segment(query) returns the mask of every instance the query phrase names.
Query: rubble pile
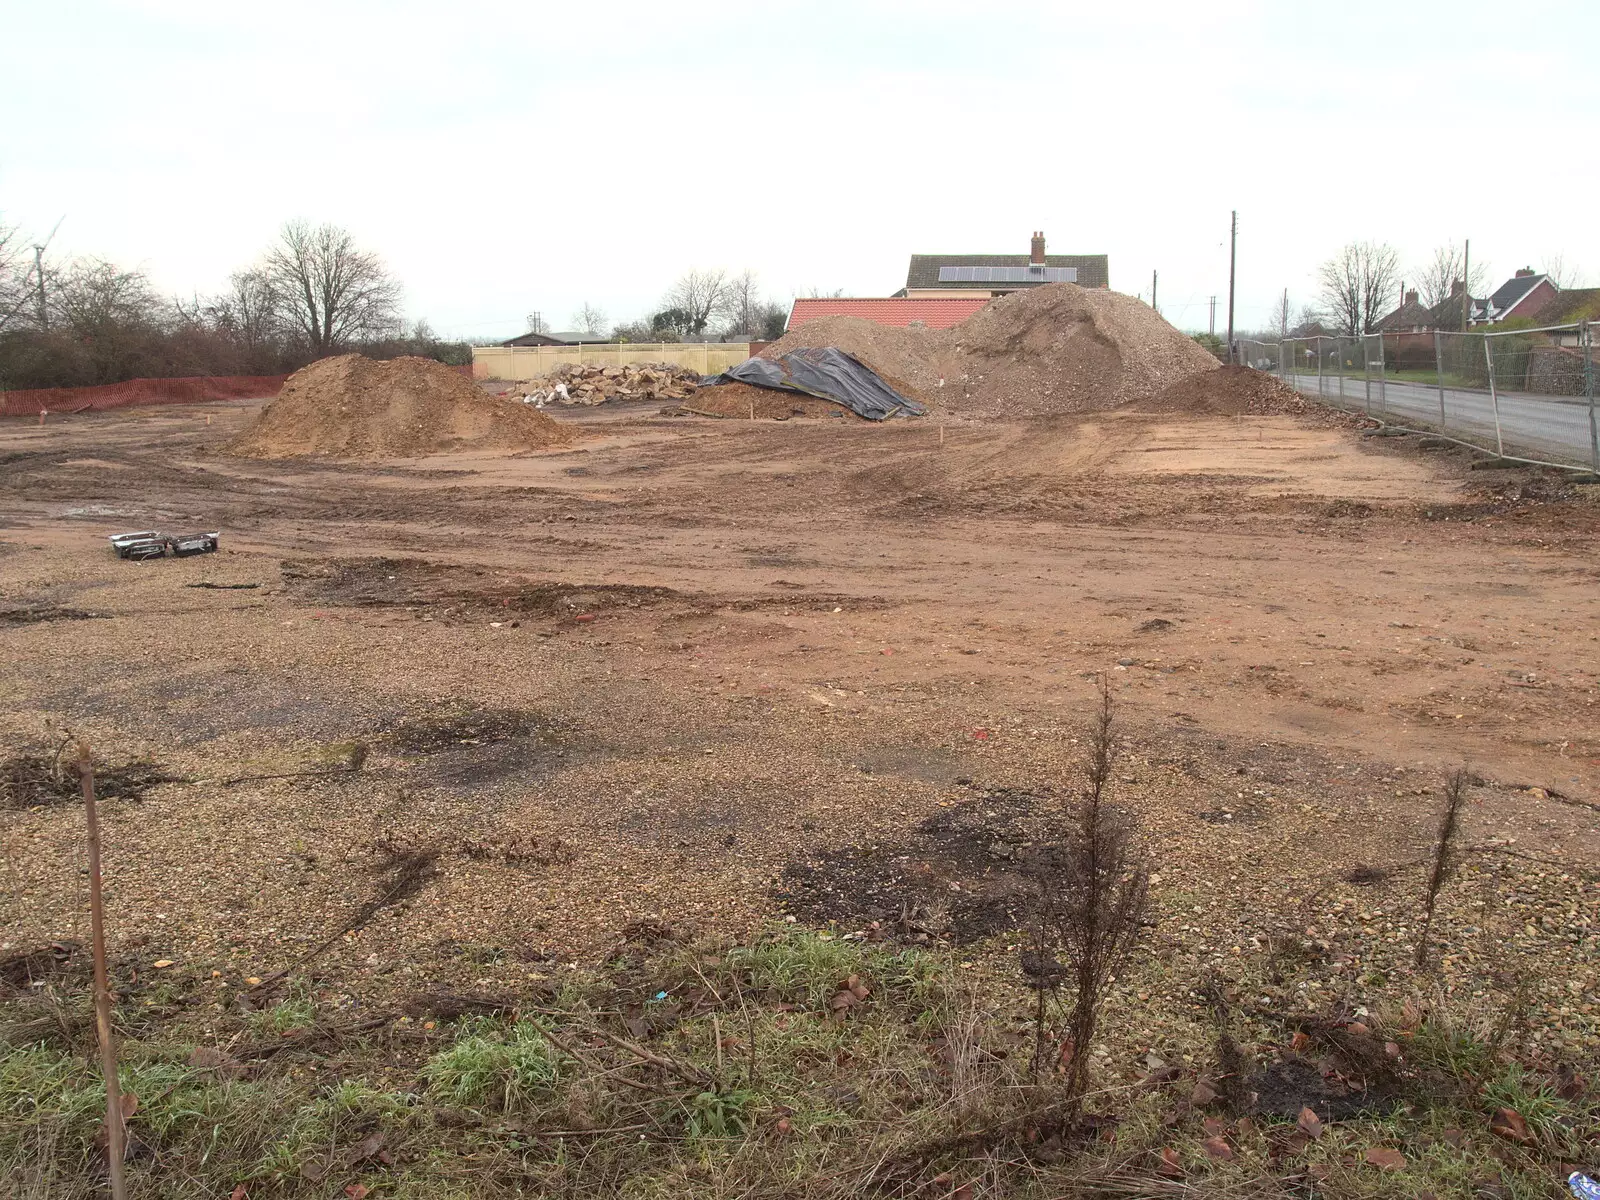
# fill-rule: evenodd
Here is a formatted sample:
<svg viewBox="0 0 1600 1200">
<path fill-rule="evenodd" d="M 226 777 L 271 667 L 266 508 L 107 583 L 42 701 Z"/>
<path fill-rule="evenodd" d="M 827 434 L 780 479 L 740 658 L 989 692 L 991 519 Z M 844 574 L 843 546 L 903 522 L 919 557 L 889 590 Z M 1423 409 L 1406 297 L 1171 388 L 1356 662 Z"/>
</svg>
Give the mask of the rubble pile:
<svg viewBox="0 0 1600 1200">
<path fill-rule="evenodd" d="M 612 400 L 682 401 L 693 395 L 701 379 L 700 373 L 690 368 L 669 364 L 650 363 L 613 366 L 562 364 L 541 378 L 521 385 L 505 394 L 520 394 L 523 401 L 541 408 L 551 404 L 568 405 L 597 405 Z"/>
</svg>

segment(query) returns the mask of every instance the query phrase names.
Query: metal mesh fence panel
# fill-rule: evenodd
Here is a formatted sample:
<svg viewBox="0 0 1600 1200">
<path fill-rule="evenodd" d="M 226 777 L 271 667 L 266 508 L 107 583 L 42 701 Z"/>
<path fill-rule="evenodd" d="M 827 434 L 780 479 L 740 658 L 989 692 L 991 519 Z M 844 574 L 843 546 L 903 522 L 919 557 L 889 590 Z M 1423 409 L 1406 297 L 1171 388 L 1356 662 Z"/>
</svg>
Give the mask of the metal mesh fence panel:
<svg viewBox="0 0 1600 1200">
<path fill-rule="evenodd" d="M 1301 393 L 1345 409 L 1365 412 L 1391 423 L 1434 431 L 1491 453 L 1600 470 L 1600 420 L 1595 411 L 1596 368 L 1592 326 L 1585 324 L 1538 330 L 1502 330 L 1373 335 L 1295 339 L 1285 343 L 1270 369 L 1286 364 L 1278 373 Z"/>
<path fill-rule="evenodd" d="M 1279 359 L 1281 348 L 1279 343 L 1247 339 L 1241 339 L 1239 343 L 1243 364 L 1258 370 L 1275 373 L 1279 371 Z"/>
</svg>

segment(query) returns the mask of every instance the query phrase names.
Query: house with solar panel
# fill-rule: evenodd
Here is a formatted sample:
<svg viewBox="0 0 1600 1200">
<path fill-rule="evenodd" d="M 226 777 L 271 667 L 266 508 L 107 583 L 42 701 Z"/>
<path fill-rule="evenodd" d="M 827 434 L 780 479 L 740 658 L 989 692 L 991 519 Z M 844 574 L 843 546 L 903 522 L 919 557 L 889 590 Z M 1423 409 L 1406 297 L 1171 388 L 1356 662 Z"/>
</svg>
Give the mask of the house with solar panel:
<svg viewBox="0 0 1600 1200">
<path fill-rule="evenodd" d="M 1044 233 L 1033 233 L 1029 254 L 912 254 L 905 286 L 893 295 L 898 298 L 927 299 L 958 297 L 981 297 L 985 300 L 1049 283 L 1073 283 L 1083 287 L 1106 288 L 1110 285 L 1107 255 L 1047 255 Z"/>
</svg>

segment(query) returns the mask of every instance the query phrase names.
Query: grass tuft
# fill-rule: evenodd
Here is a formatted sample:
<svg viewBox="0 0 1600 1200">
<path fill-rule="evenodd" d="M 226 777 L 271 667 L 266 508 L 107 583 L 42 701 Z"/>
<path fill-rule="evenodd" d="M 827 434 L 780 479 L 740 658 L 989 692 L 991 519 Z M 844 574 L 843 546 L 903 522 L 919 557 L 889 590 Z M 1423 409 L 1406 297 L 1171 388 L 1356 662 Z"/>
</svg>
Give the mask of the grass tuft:
<svg viewBox="0 0 1600 1200">
<path fill-rule="evenodd" d="M 422 1071 L 430 1091 L 452 1105 L 467 1107 L 491 1104 L 509 1112 L 549 1094 L 561 1077 L 559 1058 L 541 1030 L 530 1022 L 520 1021 L 503 1030 L 493 1029 L 491 1022 L 476 1022 L 451 1047 L 432 1056 Z"/>
</svg>

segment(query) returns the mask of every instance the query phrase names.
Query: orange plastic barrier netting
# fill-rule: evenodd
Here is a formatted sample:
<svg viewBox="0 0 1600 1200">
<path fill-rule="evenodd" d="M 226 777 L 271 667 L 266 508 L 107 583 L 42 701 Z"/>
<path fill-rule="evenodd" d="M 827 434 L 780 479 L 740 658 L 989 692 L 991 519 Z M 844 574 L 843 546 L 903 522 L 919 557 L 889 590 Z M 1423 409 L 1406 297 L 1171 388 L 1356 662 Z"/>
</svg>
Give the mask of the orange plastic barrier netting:
<svg viewBox="0 0 1600 1200">
<path fill-rule="evenodd" d="M 42 409 L 56 414 L 142 405 L 188 404 L 240 399 L 276 397 L 287 375 L 264 376 L 198 377 L 155 379 L 135 379 L 113 384 L 86 387 L 21 390 L 0 393 L 0 417 L 36 416 Z"/>
</svg>

